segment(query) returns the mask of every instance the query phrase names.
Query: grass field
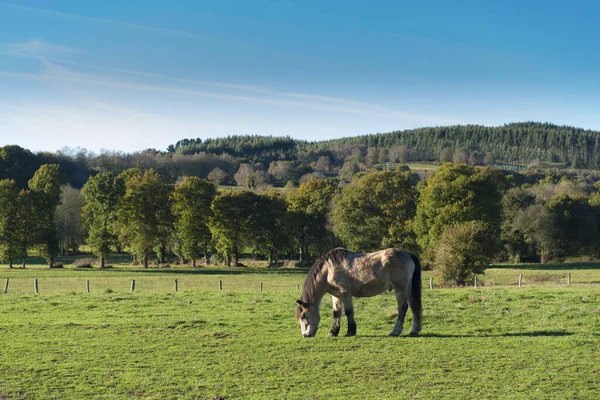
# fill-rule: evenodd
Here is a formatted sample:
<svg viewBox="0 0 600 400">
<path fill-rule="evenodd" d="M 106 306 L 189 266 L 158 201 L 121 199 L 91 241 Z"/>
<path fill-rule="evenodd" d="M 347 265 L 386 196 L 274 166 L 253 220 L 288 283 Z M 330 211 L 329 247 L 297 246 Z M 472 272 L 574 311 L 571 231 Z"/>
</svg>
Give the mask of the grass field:
<svg viewBox="0 0 600 400">
<path fill-rule="evenodd" d="M 224 399 L 435 399 L 448 398 L 499 399 L 595 399 L 600 388 L 600 290 L 600 269 L 597 264 L 545 265 L 500 266 L 489 270 L 483 280 L 490 286 L 478 288 L 424 290 L 424 334 L 418 338 L 387 338 L 396 317 L 395 297 L 390 294 L 355 301 L 358 336 L 350 338 L 327 338 L 330 322 L 330 300 L 324 300 L 321 327 L 315 339 L 304 339 L 293 316 L 295 302 L 306 271 L 254 268 L 150 269 L 116 268 L 112 270 L 50 270 L 38 267 L 12 271 L 0 266 L 0 284 L 9 276 L 9 293 L 0 297 L 0 399 L 94 398 L 211 399 L 220 394 Z M 524 288 L 515 287 L 517 273 L 524 273 Z M 39 278 L 40 295 L 33 295 L 33 278 Z M 573 285 L 566 285 L 565 274 L 571 272 Z M 180 291 L 174 294 L 173 280 L 178 278 Z M 89 279 L 92 293 L 85 293 L 85 281 Z M 130 280 L 136 280 L 136 291 L 130 293 Z M 223 291 L 218 290 L 218 280 L 223 280 Z"/>
</svg>

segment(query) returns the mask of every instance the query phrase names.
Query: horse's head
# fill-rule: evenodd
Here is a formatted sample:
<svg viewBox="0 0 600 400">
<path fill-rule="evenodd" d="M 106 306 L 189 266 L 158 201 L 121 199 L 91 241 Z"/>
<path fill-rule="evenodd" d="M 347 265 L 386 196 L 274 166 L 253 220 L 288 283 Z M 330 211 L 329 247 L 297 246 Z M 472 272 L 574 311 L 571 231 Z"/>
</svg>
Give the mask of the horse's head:
<svg viewBox="0 0 600 400">
<path fill-rule="evenodd" d="M 301 300 L 297 300 L 296 319 L 299 321 L 303 337 L 314 337 L 316 334 L 320 320 L 320 316 L 319 309 L 318 305 L 311 304 L 304 302 Z"/>
</svg>

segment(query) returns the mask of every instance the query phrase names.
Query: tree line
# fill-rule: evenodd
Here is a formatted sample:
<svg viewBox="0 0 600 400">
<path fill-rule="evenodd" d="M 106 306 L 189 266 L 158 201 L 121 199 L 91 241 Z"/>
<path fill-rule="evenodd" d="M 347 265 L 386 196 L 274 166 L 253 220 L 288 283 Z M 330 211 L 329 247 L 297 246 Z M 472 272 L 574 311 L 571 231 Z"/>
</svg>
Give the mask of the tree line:
<svg viewBox="0 0 600 400">
<path fill-rule="evenodd" d="M 383 169 L 385 165 L 411 162 L 460 163 L 476 166 L 496 166 L 520 171 L 529 165 L 529 170 L 542 171 L 541 178 L 548 169 L 570 169 L 583 175 L 583 168 L 590 179 L 600 180 L 600 149 L 598 141 L 599 132 L 549 124 L 531 123 L 517 123 L 496 127 L 473 125 L 425 128 L 315 142 L 297 140 L 287 137 L 240 136 L 212 139 L 183 139 L 163 151 L 152 149 L 131 153 L 103 150 L 98 155 L 83 149 L 64 148 L 54 153 L 33 153 L 18 146 L 5 146 L 0 149 L 0 179 L 14 179 L 19 189 L 24 189 L 33 172 L 43 164 L 58 164 L 61 168 L 61 183 L 80 189 L 91 175 L 108 172 L 118 175 L 131 168 L 146 170 L 151 168 L 172 184 L 186 176 L 196 176 L 221 185 L 238 186 L 246 188 L 295 186 L 315 178 L 330 178 L 349 183 L 357 173 L 374 169 Z"/>
<path fill-rule="evenodd" d="M 0 180 L 0 258 L 11 264 L 25 260 L 29 250 L 38 251 L 51 266 L 58 253 L 74 252 L 81 243 L 87 243 L 104 267 L 111 252 L 130 252 L 140 264 L 147 267 L 152 259 L 159 263 L 174 258 L 196 266 L 198 261 L 239 265 L 241 254 L 249 253 L 273 263 L 285 258 L 311 259 L 336 246 L 344 246 L 354 251 L 368 252 L 388 247 L 398 247 L 417 252 L 426 267 L 435 269 L 444 281 L 465 284 L 494 261 L 506 262 L 563 260 L 569 257 L 597 258 L 600 253 L 600 186 L 564 175 L 550 175 L 532 184 L 520 173 L 504 171 L 495 168 L 446 163 L 426 180 L 402 166 L 392 171 L 373 171 L 357 173 L 348 185 L 334 179 L 310 179 L 298 187 L 285 190 L 232 190 L 191 175 L 173 185 L 154 170 L 128 169 L 118 174 L 103 172 L 92 176 L 80 190 L 60 184 L 60 166 L 44 164 L 36 171 L 25 189 L 20 189 L 13 180 Z"/>
</svg>

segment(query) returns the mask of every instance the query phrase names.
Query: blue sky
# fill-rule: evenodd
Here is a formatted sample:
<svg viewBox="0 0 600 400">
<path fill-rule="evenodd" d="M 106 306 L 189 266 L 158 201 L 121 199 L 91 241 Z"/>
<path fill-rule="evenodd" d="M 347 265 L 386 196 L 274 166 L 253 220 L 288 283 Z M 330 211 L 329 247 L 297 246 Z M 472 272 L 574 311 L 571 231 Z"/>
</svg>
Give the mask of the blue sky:
<svg viewBox="0 0 600 400">
<path fill-rule="evenodd" d="M 368 2 L 279 0 L 227 1 L 147 1 L 0 0 L 0 145 L 16 144 L 35 150 L 54 151 L 64 146 L 129 151 L 166 147 L 182 138 L 208 138 L 235 134 L 288 135 L 299 139 L 316 140 L 420 127 L 454 124 L 498 125 L 520 121 L 544 121 L 600 130 L 600 24 L 596 24 L 600 9 L 596 2 L 520 1 L 372 1 Z"/>
</svg>

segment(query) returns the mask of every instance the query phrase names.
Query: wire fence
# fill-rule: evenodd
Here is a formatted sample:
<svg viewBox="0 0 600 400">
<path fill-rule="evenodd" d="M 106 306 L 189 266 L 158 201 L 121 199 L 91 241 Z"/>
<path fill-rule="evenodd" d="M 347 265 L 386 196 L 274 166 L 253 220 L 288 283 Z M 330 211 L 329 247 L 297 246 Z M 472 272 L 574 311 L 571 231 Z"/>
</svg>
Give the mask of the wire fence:
<svg viewBox="0 0 600 400">
<path fill-rule="evenodd" d="M 304 276 L 262 276 L 254 275 L 218 276 L 205 277 L 144 276 L 140 277 L 101 277 L 97 278 L 83 277 L 21 278 L 4 278 L 2 294 L 44 294 L 55 295 L 77 293 L 110 293 L 137 292 L 144 293 L 194 291 L 228 291 L 255 292 L 301 291 Z M 584 279 L 576 280 L 577 274 L 570 273 L 560 274 L 519 274 L 514 276 L 514 280 L 501 283 L 492 280 L 484 282 L 476 277 L 471 287 L 478 288 L 493 286 L 526 287 L 531 287 L 555 285 L 566 286 L 577 284 L 598 284 L 600 281 L 590 280 L 588 276 L 583 275 Z M 421 281 L 424 290 L 432 290 L 451 287 L 447 285 L 440 285 L 434 277 L 427 277 Z"/>
</svg>

